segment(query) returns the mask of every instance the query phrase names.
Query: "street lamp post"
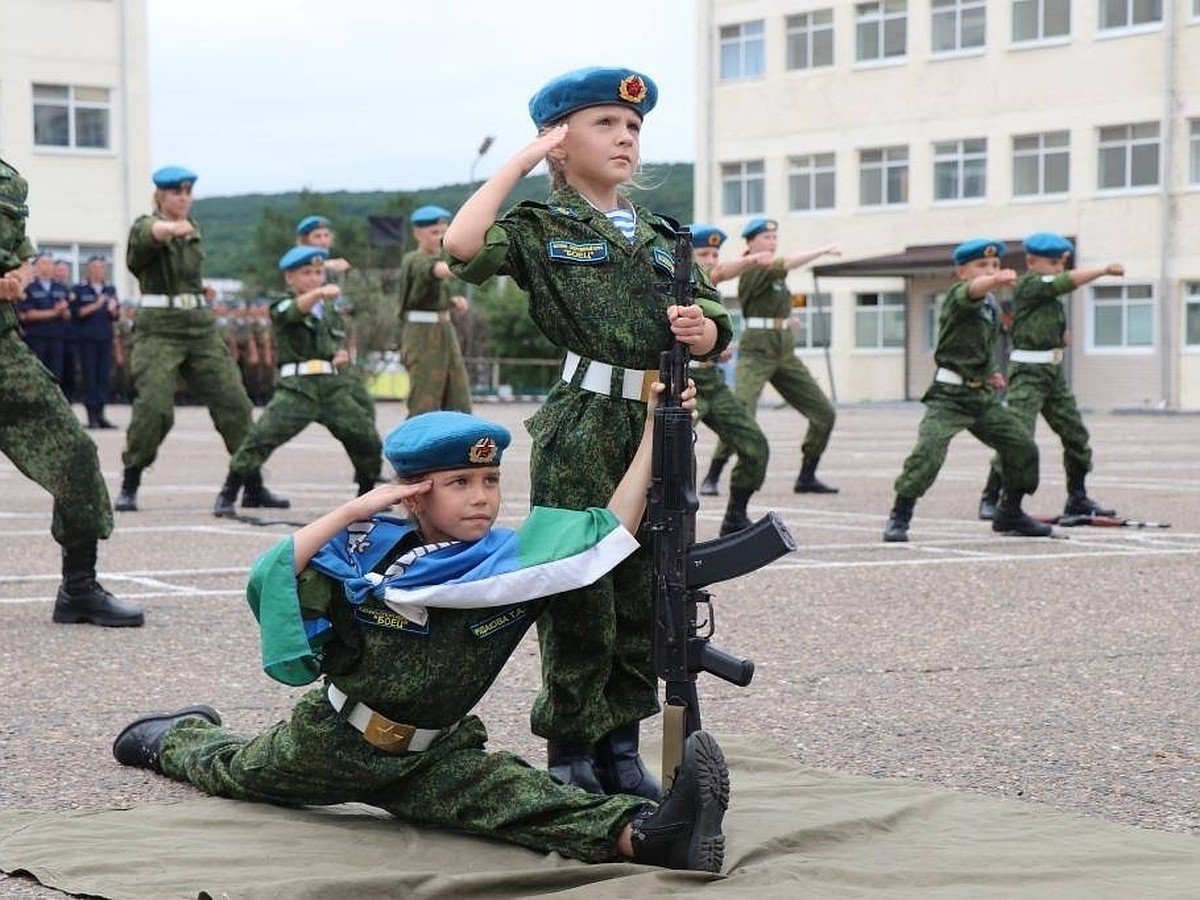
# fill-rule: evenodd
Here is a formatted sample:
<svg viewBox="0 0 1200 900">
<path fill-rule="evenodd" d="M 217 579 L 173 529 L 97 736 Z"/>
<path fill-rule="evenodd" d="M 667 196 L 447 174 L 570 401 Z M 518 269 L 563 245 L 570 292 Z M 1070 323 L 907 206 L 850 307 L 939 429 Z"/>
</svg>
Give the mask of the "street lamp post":
<svg viewBox="0 0 1200 900">
<path fill-rule="evenodd" d="M 483 138 L 478 148 L 469 170 L 468 185 L 469 192 L 473 192 L 475 185 L 475 174 L 477 165 L 493 144 L 495 139 L 493 135 L 488 135 Z M 464 355 L 469 359 L 474 359 L 474 329 L 469 317 L 466 321 L 465 333 L 467 338 L 467 345 L 464 349 Z M 468 282 L 465 286 L 465 294 L 468 304 L 472 304 L 474 293 L 474 285 Z M 475 381 L 475 373 L 471 372 L 471 381 Z M 470 308 L 468 308 L 468 317 L 470 314 Z"/>
</svg>

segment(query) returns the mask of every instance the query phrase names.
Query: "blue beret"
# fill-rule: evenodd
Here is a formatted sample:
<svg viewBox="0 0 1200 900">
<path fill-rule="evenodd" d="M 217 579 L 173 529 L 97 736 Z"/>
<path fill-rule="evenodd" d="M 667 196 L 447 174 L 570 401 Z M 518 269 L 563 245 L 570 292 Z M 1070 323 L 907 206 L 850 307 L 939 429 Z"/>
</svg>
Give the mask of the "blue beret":
<svg viewBox="0 0 1200 900">
<path fill-rule="evenodd" d="M 183 183 L 194 184 L 198 176 L 189 169 L 179 166 L 166 166 L 155 171 L 152 176 L 153 183 L 161 189 L 179 188 Z"/>
<path fill-rule="evenodd" d="M 741 232 L 741 236 L 748 240 L 765 231 L 776 231 L 778 227 L 778 221 L 759 216 L 750 220 Z"/>
<path fill-rule="evenodd" d="M 414 227 L 423 227 L 435 224 L 442 220 L 450 221 L 453 217 L 451 212 L 439 206 L 427 205 L 414 210 L 411 216 L 411 222 Z"/>
<path fill-rule="evenodd" d="M 1050 232 L 1038 232 L 1027 237 L 1024 242 L 1023 247 L 1026 253 L 1030 255 L 1059 259 L 1065 254 L 1075 252 L 1071 242 L 1059 234 Z"/>
<path fill-rule="evenodd" d="M 511 434 L 504 427 L 469 414 L 453 411 L 432 411 L 409 418 L 385 437 L 383 454 L 399 476 L 408 476 L 429 472 L 478 466 L 495 466 L 500 464 L 502 453 L 511 441 Z"/>
<path fill-rule="evenodd" d="M 322 216 L 316 215 L 311 215 L 303 218 L 296 225 L 295 232 L 297 236 L 304 236 L 319 228 L 332 228 L 330 220 Z"/>
<path fill-rule="evenodd" d="M 555 122 L 580 109 L 594 106 L 614 104 L 629 107 L 643 116 L 653 109 L 657 101 L 657 87 L 651 78 L 626 68 L 612 68 L 590 67 L 569 72 L 554 78 L 540 89 L 529 101 L 529 111 L 534 124 L 540 128 Z"/>
<path fill-rule="evenodd" d="M 282 255 L 278 262 L 279 270 L 290 271 L 317 261 L 323 261 L 328 259 L 329 253 L 325 248 L 310 246 L 295 246 Z"/>
<path fill-rule="evenodd" d="M 956 266 L 978 259 L 992 256 L 1001 257 L 1007 252 L 1006 246 L 1003 242 L 986 238 L 974 238 L 961 243 L 953 250 L 953 261 Z"/>
<path fill-rule="evenodd" d="M 722 230 L 714 226 L 704 224 L 695 223 L 690 226 L 693 248 L 713 247 L 718 249 L 727 238 L 727 234 Z"/>
</svg>

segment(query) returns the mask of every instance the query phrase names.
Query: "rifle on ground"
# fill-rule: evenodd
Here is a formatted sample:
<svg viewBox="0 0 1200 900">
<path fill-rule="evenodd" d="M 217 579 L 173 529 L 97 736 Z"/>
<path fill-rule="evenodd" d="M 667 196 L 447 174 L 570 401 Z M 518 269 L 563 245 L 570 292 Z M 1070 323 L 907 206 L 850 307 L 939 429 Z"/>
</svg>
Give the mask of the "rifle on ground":
<svg viewBox="0 0 1200 900">
<path fill-rule="evenodd" d="M 695 543 L 696 510 L 694 435 L 691 412 L 681 405 L 681 394 L 688 382 L 689 348 L 678 341 L 661 355 L 660 380 L 665 386 L 654 413 L 652 474 L 647 519 L 651 536 L 654 570 L 654 595 L 652 660 L 656 674 L 665 684 L 662 772 L 664 789 L 669 788 L 681 759 L 686 736 L 702 727 L 695 678 L 703 670 L 739 686 L 747 686 L 753 677 L 754 663 L 721 650 L 709 643 L 715 625 L 708 585 L 752 572 L 796 548 L 796 542 L 778 515 L 772 511 L 748 529 L 709 542 Z M 680 231 L 674 254 L 673 302 L 681 307 L 692 304 L 692 246 L 689 230 Z"/>
<path fill-rule="evenodd" d="M 1063 527 L 1090 526 L 1105 527 L 1157 528 L 1169 528 L 1171 524 L 1157 522 L 1131 519 L 1117 516 L 1108 516 L 1092 514 L 1071 514 L 1054 516 L 1038 517 L 1040 521 Z"/>
</svg>

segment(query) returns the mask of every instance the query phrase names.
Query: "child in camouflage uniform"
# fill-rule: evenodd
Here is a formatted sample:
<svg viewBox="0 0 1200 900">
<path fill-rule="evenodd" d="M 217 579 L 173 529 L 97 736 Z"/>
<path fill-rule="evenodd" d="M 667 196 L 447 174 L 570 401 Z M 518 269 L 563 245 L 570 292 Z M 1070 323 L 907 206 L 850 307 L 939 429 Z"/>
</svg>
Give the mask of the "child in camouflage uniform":
<svg viewBox="0 0 1200 900">
<path fill-rule="evenodd" d="M 388 437 L 384 450 L 400 480 L 374 489 L 299 530 L 256 561 L 246 595 L 261 623 L 264 668 L 284 684 L 305 684 L 324 674 L 327 684 L 302 696 L 288 720 L 250 740 L 223 730 L 218 712 L 205 704 L 137 719 L 117 735 L 112 752 L 122 764 L 149 768 L 223 797 L 291 805 L 359 802 L 382 808 L 408 824 L 464 831 L 595 863 L 626 858 L 652 865 L 719 872 L 723 858 L 721 823 L 728 800 L 728 772 L 718 744 L 702 730 L 690 735 L 671 792 L 657 805 L 635 795 L 598 796 L 563 783 L 510 753 L 485 751 L 486 729 L 470 711 L 490 686 L 542 607 L 557 602 L 545 594 L 586 584 L 634 550 L 649 481 L 653 426 L 648 416 L 636 456 L 605 508 L 579 511 L 536 508 L 518 531 L 492 527 L 500 509 L 500 461 L 511 436 L 502 427 L 459 412 L 437 411 L 410 418 Z M 393 504 L 404 504 L 410 518 L 401 521 L 381 514 Z"/>
</svg>

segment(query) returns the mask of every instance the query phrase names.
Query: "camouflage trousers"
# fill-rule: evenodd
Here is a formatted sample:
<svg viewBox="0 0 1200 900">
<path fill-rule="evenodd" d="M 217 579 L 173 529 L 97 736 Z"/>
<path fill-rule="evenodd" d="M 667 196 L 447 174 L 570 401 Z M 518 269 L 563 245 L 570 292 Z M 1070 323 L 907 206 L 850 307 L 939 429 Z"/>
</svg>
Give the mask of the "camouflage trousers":
<svg viewBox="0 0 1200 900">
<path fill-rule="evenodd" d="M 374 422 L 353 399 L 353 386 L 358 380 L 347 374 L 328 375 L 297 375 L 281 378 L 271 400 L 234 454 L 230 464 L 231 472 L 244 477 L 258 471 L 273 452 L 312 423 L 322 424 L 343 445 L 353 465 L 355 482 L 371 482 L 378 478 L 381 470 L 381 441 Z"/>
<path fill-rule="evenodd" d="M 0 449 L 20 472 L 47 490 L 54 497 L 51 532 L 58 544 L 69 547 L 92 544 L 112 534 L 113 516 L 109 495 L 101 473 L 96 447 L 74 415 L 57 383 L 14 329 L 0 333 Z"/>
<path fill-rule="evenodd" d="M 215 318 L 210 310 L 203 308 L 194 310 L 144 309 L 139 312 L 131 358 L 131 373 L 135 395 L 122 461 L 126 467 L 145 468 L 154 463 L 159 447 L 174 423 L 174 397 L 177 378 L 181 378 L 189 392 L 208 408 L 210 415 L 230 455 L 235 452 L 250 429 L 252 418 L 252 406 L 242 382 L 241 376 L 218 332 Z"/>
<path fill-rule="evenodd" d="M 1063 463 L 1068 486 L 1081 485 L 1092 468 L 1092 454 L 1088 432 L 1082 421 L 1076 401 L 1060 365 L 1016 363 L 1011 365 L 1006 406 L 1027 428 L 1031 436 L 1035 433 L 1038 416 L 1042 416 L 1061 440 L 1063 449 Z M 999 459 L 993 459 L 993 468 L 1000 471 Z"/>
<path fill-rule="evenodd" d="M 537 621 L 543 684 L 531 711 L 531 729 L 537 735 L 562 742 L 590 743 L 616 728 L 654 715 L 658 709 L 658 685 L 650 660 L 652 625 L 652 561 L 644 539 L 642 548 L 589 587 L 555 596 Z M 612 399 L 561 383 L 554 388 L 541 408 L 526 424 L 533 439 L 530 464 L 532 504 L 573 509 L 606 506 L 640 444 L 646 413 L 645 405 L 636 401 Z"/>
<path fill-rule="evenodd" d="M 727 448 L 725 456 L 736 452 L 737 460 L 731 476 L 731 489 L 758 491 L 764 483 L 769 457 L 769 445 L 765 436 L 749 409 L 726 385 L 723 373 L 716 367 L 694 367 L 689 372 L 696 386 L 698 419 L 715 432 L 723 446 Z"/>
<path fill-rule="evenodd" d="M 340 373 L 350 379 L 350 396 L 353 402 L 362 409 L 372 423 L 376 422 L 376 412 L 375 401 L 369 390 L 369 385 L 372 375 L 367 369 L 356 363 L 350 363 Z"/>
<path fill-rule="evenodd" d="M 453 325 L 449 322 L 427 323 L 405 323 L 400 356 L 410 376 L 410 391 L 407 403 L 410 416 L 434 410 L 449 410 L 471 413 L 471 401 L 469 383 L 464 360 Z"/>
<path fill-rule="evenodd" d="M 991 389 L 935 384 L 926 393 L 922 400 L 926 408 L 918 430 L 917 444 L 905 461 L 900 475 L 895 482 L 895 492 L 899 496 L 916 499 L 924 495 L 934 482 L 945 460 L 949 442 L 964 429 L 998 452 L 1002 475 L 1006 487 L 1023 495 L 1034 493 L 1038 485 L 1038 450 L 1027 429 L 1017 416 L 1000 404 Z"/>
<path fill-rule="evenodd" d="M 590 862 L 614 861 L 617 835 L 646 801 L 635 797 L 594 795 L 563 784 L 509 752 L 486 752 L 487 733 L 480 719 L 469 715 L 456 730 L 442 737 L 423 753 L 388 754 L 373 747 L 331 708 L 322 688 L 303 695 L 289 718 L 254 739 L 242 738 L 200 719 L 186 719 L 170 729 L 163 740 L 161 759 L 164 773 L 210 794 L 240 800 L 299 806 L 359 802 L 381 809 L 410 825 L 463 831 Z"/>
</svg>

